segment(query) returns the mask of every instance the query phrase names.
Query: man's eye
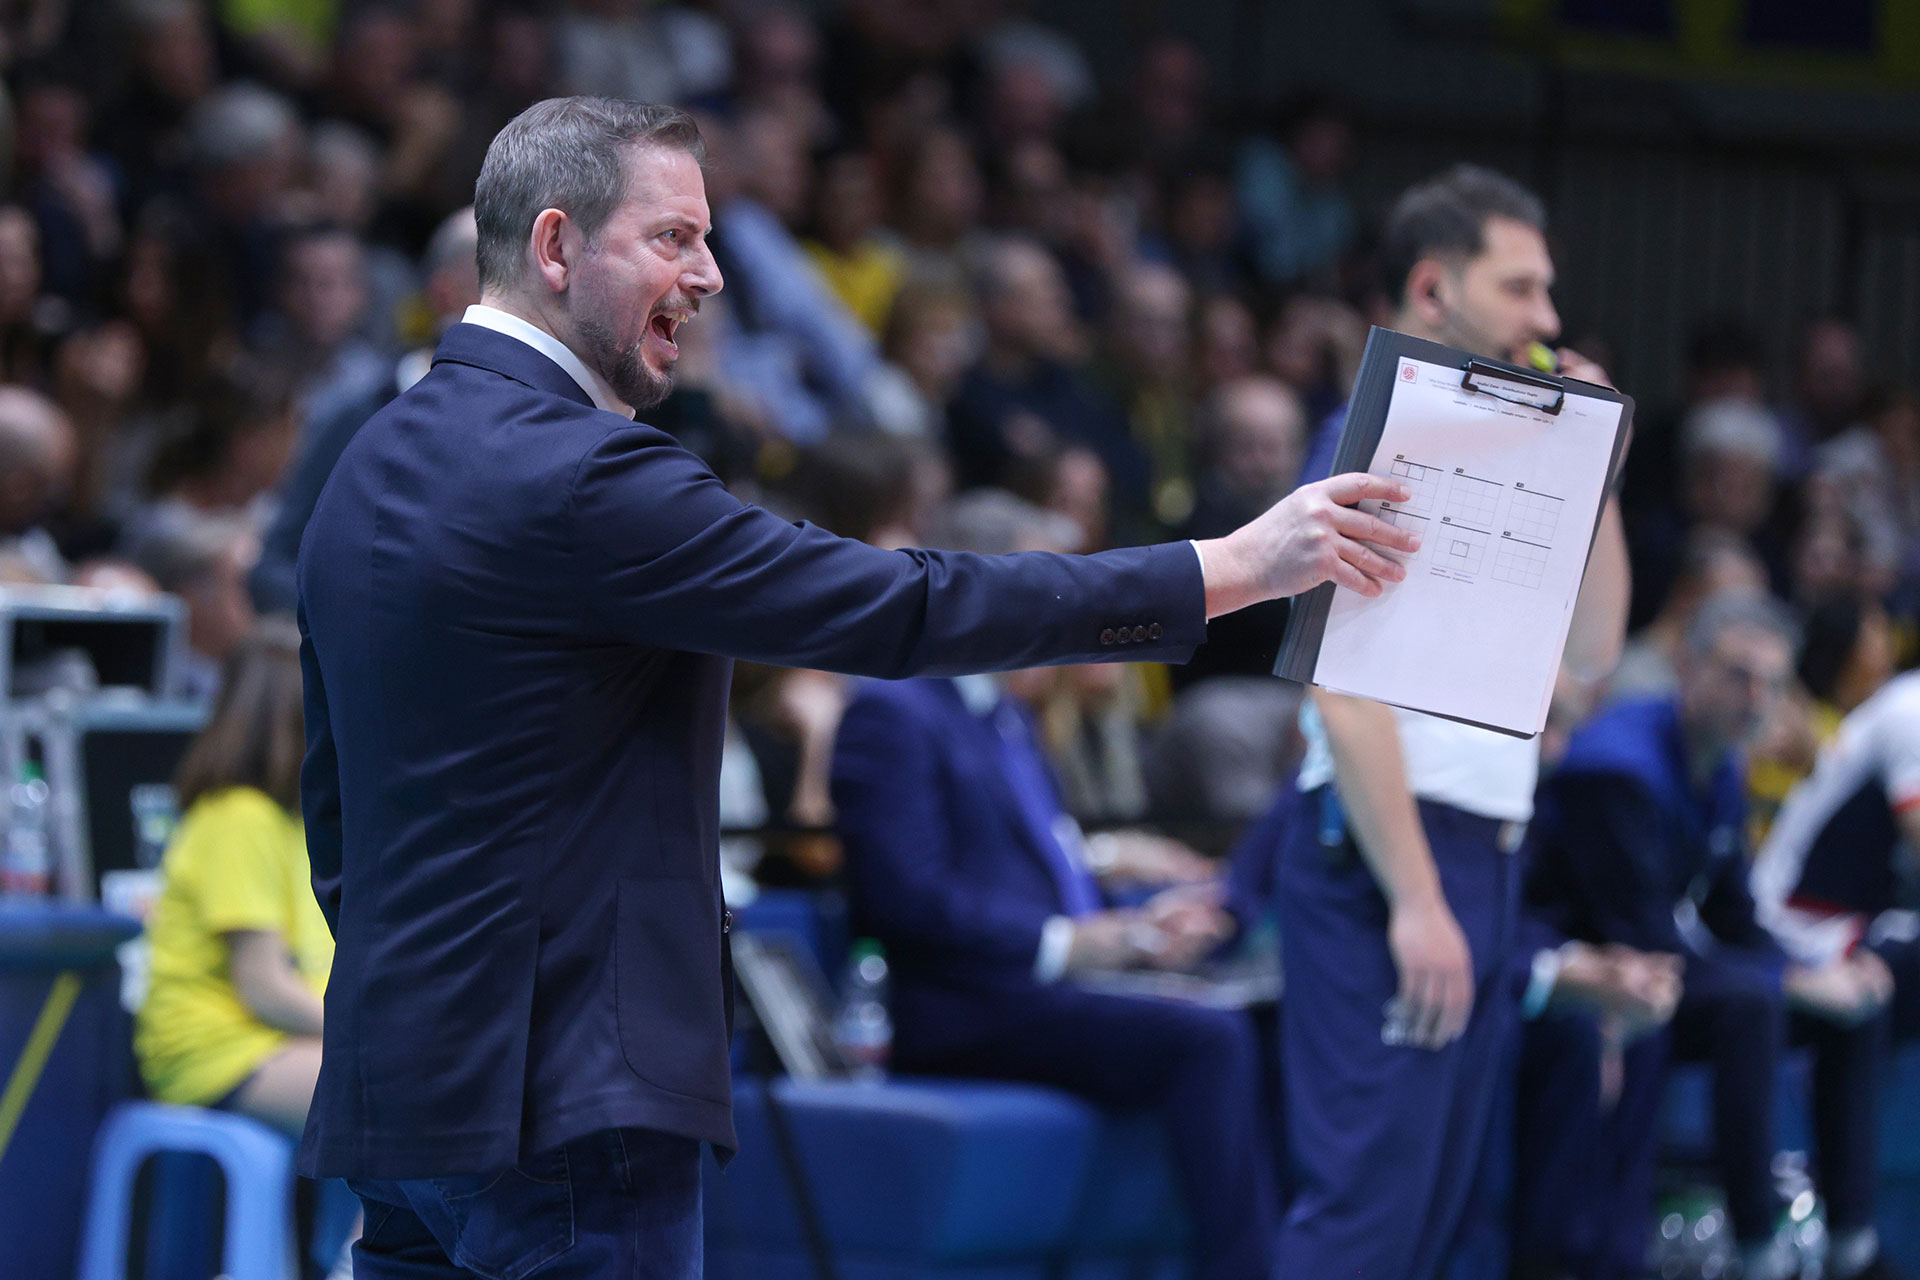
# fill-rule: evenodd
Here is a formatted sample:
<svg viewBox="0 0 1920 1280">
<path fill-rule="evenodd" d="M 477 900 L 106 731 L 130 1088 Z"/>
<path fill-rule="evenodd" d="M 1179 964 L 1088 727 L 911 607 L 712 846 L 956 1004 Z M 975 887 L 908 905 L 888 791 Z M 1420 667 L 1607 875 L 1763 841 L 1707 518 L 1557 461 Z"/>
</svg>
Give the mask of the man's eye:
<svg viewBox="0 0 1920 1280">
<path fill-rule="evenodd" d="M 684 233 L 678 229 L 670 229 L 664 233 L 664 237 L 670 242 L 676 244 L 680 243 Z"/>
</svg>

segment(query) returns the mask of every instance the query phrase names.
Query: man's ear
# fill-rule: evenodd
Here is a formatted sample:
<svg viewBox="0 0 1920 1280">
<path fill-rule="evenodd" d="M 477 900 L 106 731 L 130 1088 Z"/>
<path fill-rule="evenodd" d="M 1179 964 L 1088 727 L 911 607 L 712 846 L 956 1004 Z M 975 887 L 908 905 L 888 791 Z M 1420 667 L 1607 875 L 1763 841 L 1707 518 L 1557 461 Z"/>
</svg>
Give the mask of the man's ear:
<svg viewBox="0 0 1920 1280">
<path fill-rule="evenodd" d="M 1438 328 L 1449 310 L 1443 291 L 1447 286 L 1447 266 L 1437 258 L 1423 258 L 1414 265 L 1407 278 L 1406 304 L 1421 321 L 1430 328 Z"/>
<path fill-rule="evenodd" d="M 544 282 L 550 292 L 556 294 L 565 292 L 570 282 L 572 266 L 576 265 L 579 245 L 570 219 L 565 212 L 555 208 L 548 208 L 541 211 L 533 221 L 529 237 L 529 253 L 534 276 Z"/>
</svg>

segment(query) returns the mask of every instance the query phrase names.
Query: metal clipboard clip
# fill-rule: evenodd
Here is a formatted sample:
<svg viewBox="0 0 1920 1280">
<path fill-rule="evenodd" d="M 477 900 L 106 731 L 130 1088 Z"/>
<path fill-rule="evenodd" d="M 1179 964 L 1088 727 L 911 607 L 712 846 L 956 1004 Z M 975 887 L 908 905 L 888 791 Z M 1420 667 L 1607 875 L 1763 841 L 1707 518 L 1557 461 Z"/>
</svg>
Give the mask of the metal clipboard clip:
<svg viewBox="0 0 1920 1280">
<path fill-rule="evenodd" d="M 1559 382 L 1543 376 L 1505 368 L 1476 359 L 1469 361 L 1465 368 L 1461 385 L 1466 390 L 1535 409 L 1550 415 L 1558 415 L 1565 404 L 1565 390 Z"/>
</svg>

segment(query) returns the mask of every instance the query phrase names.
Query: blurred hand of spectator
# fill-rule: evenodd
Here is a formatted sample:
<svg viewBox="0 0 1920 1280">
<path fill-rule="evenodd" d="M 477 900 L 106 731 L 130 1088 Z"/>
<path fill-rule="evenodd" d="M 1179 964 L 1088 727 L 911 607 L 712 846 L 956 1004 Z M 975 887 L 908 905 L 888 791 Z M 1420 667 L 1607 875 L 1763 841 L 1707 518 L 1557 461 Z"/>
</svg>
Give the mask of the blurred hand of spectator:
<svg viewBox="0 0 1920 1280">
<path fill-rule="evenodd" d="M 1190 968 L 1231 937 L 1237 928 L 1236 919 L 1224 908 L 1225 886 L 1216 881 L 1211 883 L 1186 885 L 1168 889 L 1150 900 L 1144 909 L 1146 919 L 1159 934 L 1147 961 L 1154 967 L 1171 971 Z"/>
<path fill-rule="evenodd" d="M 1072 919 L 1072 936 L 1064 971 L 1070 974 L 1131 969 L 1156 962 L 1168 946 L 1167 936 L 1145 910 L 1117 909 L 1097 912 Z"/>
<path fill-rule="evenodd" d="M 1180 841 L 1145 831 L 1118 831 L 1095 834 L 1088 839 L 1088 860 L 1091 867 L 1107 886 L 1177 886 L 1210 884 L 1218 881 L 1218 870 L 1213 863 Z"/>
<path fill-rule="evenodd" d="M 1865 949 L 1815 967 L 1790 965 L 1782 981 L 1789 1003 L 1798 1010 L 1843 1026 L 1856 1026 L 1878 1013 L 1892 996 L 1892 979 L 1883 960 Z"/>
<path fill-rule="evenodd" d="M 1622 1042 L 1628 1042 L 1666 1023 L 1672 1017 L 1682 990 L 1680 960 L 1674 955 L 1643 952 L 1617 944 L 1598 946 L 1572 941 L 1563 948 L 1552 996 L 1553 1002 L 1582 1006 L 1599 1011 Z"/>
</svg>

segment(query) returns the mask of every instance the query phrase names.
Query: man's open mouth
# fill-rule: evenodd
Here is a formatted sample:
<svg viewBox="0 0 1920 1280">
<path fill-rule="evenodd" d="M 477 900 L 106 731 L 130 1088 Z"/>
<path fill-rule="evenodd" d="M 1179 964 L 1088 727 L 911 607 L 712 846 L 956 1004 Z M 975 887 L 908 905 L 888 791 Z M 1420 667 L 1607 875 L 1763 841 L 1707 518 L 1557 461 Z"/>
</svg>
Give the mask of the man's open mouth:
<svg viewBox="0 0 1920 1280">
<path fill-rule="evenodd" d="M 679 327 L 694 316 L 692 309 L 675 309 L 654 314 L 649 323 L 649 334 L 660 342 L 664 346 L 669 357 L 677 356 L 678 349 L 675 343 L 675 336 Z"/>
</svg>

